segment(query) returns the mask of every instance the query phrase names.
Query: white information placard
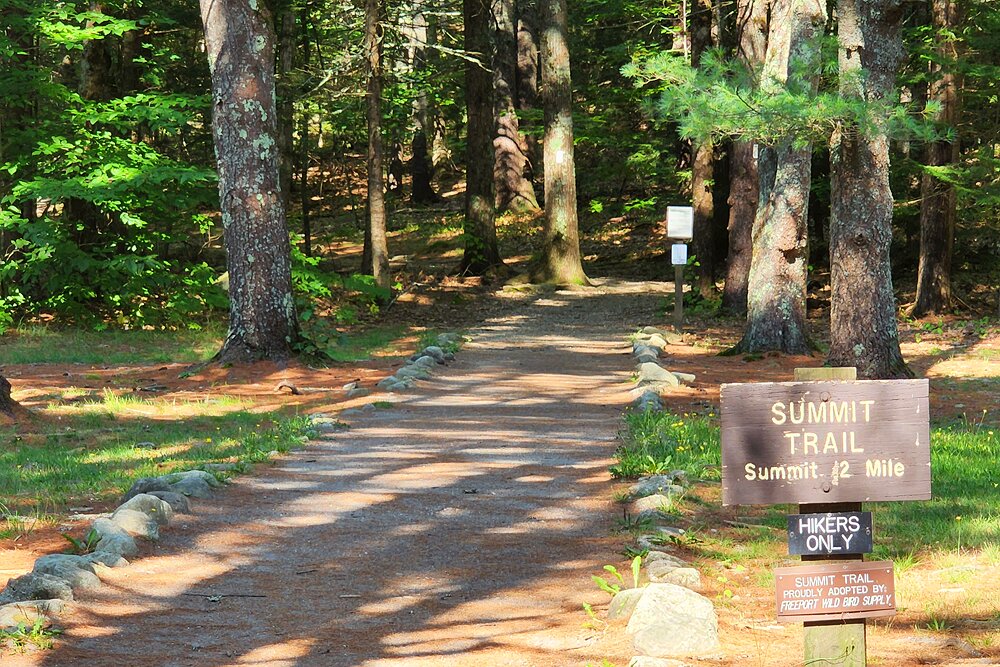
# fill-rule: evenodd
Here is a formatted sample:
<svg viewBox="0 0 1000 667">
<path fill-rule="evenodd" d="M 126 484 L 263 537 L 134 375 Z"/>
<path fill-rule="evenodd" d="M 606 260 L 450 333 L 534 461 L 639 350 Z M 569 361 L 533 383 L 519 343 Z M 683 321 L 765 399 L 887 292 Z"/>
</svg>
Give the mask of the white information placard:
<svg viewBox="0 0 1000 667">
<path fill-rule="evenodd" d="M 687 206 L 668 206 L 667 211 L 667 237 L 671 239 L 693 239 L 693 207 Z"/>
<path fill-rule="evenodd" d="M 671 249 L 671 255 L 672 265 L 678 266 L 682 266 L 687 264 L 688 251 L 687 244 L 672 244 Z"/>
</svg>

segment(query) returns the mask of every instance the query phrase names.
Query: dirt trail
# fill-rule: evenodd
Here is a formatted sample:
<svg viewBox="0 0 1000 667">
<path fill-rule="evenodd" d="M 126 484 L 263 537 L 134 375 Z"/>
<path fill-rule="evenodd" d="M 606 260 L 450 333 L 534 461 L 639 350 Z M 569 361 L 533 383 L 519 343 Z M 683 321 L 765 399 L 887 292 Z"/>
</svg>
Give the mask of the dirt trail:
<svg viewBox="0 0 1000 667">
<path fill-rule="evenodd" d="M 606 283 L 596 289 L 539 295 L 477 329 L 454 363 L 408 394 L 382 398 L 396 403 L 350 417 L 351 430 L 323 438 L 252 476 L 241 477 L 215 501 L 198 503 L 197 514 L 180 518 L 128 568 L 116 570 L 101 590 L 86 595 L 65 621 L 66 632 L 54 650 L 3 659 L 11 667 L 245 665 L 294 666 L 528 665 L 544 667 L 600 663 L 603 657 L 624 665 L 629 655 L 596 643 L 583 628 L 582 603 L 600 598 L 589 579 L 603 564 L 619 560 L 620 539 L 610 535 L 616 518 L 607 473 L 632 370 L 625 334 L 649 320 L 664 284 Z"/>
</svg>

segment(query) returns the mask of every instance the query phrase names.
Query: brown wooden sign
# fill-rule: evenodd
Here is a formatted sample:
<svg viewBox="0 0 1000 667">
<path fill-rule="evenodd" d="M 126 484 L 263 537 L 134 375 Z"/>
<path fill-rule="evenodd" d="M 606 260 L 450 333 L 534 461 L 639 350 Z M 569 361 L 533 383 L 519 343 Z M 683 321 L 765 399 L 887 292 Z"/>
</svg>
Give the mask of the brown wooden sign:
<svg viewBox="0 0 1000 667">
<path fill-rule="evenodd" d="M 722 422 L 722 480 L 724 505 L 922 500 L 931 498 L 928 397 L 928 380 L 892 380 L 878 381 L 723 384 L 721 388 Z"/>
<path fill-rule="evenodd" d="M 777 619 L 782 622 L 842 620 L 895 615 L 896 611 L 893 565 L 892 561 L 865 562 L 861 560 L 812 566 L 775 568 Z"/>
</svg>

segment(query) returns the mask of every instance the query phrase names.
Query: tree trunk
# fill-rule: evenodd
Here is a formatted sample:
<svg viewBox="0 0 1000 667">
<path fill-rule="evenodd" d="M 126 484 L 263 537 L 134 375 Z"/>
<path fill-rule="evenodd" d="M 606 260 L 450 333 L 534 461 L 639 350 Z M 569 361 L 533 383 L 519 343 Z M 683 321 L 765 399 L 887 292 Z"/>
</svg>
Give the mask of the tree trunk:
<svg viewBox="0 0 1000 667">
<path fill-rule="evenodd" d="M 498 211 L 537 211 L 539 207 L 533 188 L 527 142 L 519 128 L 519 121 L 515 111 L 516 97 L 516 77 L 518 58 L 516 0 L 493 0 L 492 7 L 496 31 L 496 48 L 494 61 L 495 113 L 496 136 L 494 140 L 496 159 L 494 170 L 495 201 Z"/>
<path fill-rule="evenodd" d="M 293 5 L 289 2 L 280 10 L 278 40 L 278 75 L 277 79 L 278 133 L 280 164 L 280 174 L 279 178 L 282 204 L 287 213 L 291 199 L 292 176 L 294 168 L 294 147 L 293 143 L 294 117 L 294 95 L 290 78 L 293 71 L 296 49 L 296 17 Z"/>
<path fill-rule="evenodd" d="M 367 222 L 361 272 L 373 276 L 378 287 L 388 288 L 391 283 L 386 235 L 387 221 L 383 168 L 383 143 L 381 130 L 382 76 L 382 17 L 385 9 L 384 0 L 366 0 L 365 50 L 367 59 L 367 81 L 366 108 L 368 132 L 367 187 Z"/>
<path fill-rule="evenodd" d="M 752 259 L 749 277 L 747 325 L 743 338 L 734 350 L 741 352 L 779 351 L 792 354 L 808 354 L 810 350 L 806 329 L 806 301 L 808 246 L 807 220 L 811 178 L 811 144 L 797 148 L 792 137 L 786 137 L 775 147 L 761 148 L 759 164 L 759 203 L 752 234 Z M 825 4 L 820 0 L 775 0 L 772 7 L 761 86 L 764 91 L 777 91 L 787 86 L 798 89 L 815 87 L 816 81 L 797 79 L 791 69 L 793 62 L 815 65 L 820 58 L 818 38 L 822 33 L 826 17 Z"/>
<path fill-rule="evenodd" d="M 924 173 L 921 180 L 920 253 L 915 304 L 909 309 L 909 315 L 915 317 L 948 312 L 951 307 L 951 271 L 956 213 L 956 193 L 954 187 L 937 178 L 931 173 Z M 959 24 L 957 0 L 931 0 L 931 19 L 937 42 L 936 51 L 940 60 L 931 62 L 931 80 L 928 91 L 928 99 L 941 105 L 934 120 L 953 128 L 958 126 L 960 108 L 958 75 L 953 68 L 958 56 L 952 32 Z M 926 164 L 931 167 L 942 167 L 958 162 L 959 145 L 957 141 L 942 140 L 931 143 L 927 148 Z"/>
<path fill-rule="evenodd" d="M 466 164 L 466 202 L 463 232 L 465 244 L 464 254 L 459 270 L 465 274 L 482 275 L 503 265 L 496 238 L 493 169 L 495 163 L 494 144 L 494 104 L 492 64 L 491 15 L 489 0 L 463 0 L 463 13 L 465 21 L 466 81 L 466 105 L 468 118 Z"/>
<path fill-rule="evenodd" d="M 0 375 L 0 413 L 8 417 L 13 418 L 19 406 L 11 397 L 11 385 L 4 376 Z"/>
<path fill-rule="evenodd" d="M 433 132 L 430 110 L 430 96 L 426 87 L 429 83 L 425 78 L 427 67 L 428 25 L 422 3 L 416 3 L 411 21 L 413 26 L 403 32 L 409 34 L 410 42 L 410 58 L 413 71 L 420 87 L 415 95 L 412 105 L 413 132 L 411 146 L 410 172 L 411 178 L 411 201 L 416 204 L 427 204 L 437 202 L 439 198 L 432 185 L 433 167 L 429 151 L 429 136 Z"/>
<path fill-rule="evenodd" d="M 570 61 L 567 29 L 568 19 L 566 0 L 540 0 L 542 33 L 541 46 L 541 71 L 545 129 L 544 149 L 545 218 L 543 230 L 543 245 L 540 260 L 533 273 L 535 280 L 563 285 L 574 284 L 590 284 L 582 268 L 579 239 L 574 150 Z"/>
<path fill-rule="evenodd" d="M 857 366 L 859 379 L 882 379 L 911 376 L 900 352 L 889 255 L 892 232 L 892 194 L 890 190 L 888 140 L 885 134 L 876 129 L 867 137 L 856 127 L 843 126 L 836 129 L 831 138 L 831 340 L 828 361 L 833 366 Z M 888 98 L 894 91 L 898 63 L 902 55 L 900 36 L 901 11 L 900 0 L 839 0 L 838 7 L 839 61 L 841 94 L 846 97 L 874 101 Z"/>
<path fill-rule="evenodd" d="M 698 262 L 696 286 L 701 295 L 708 297 L 715 294 L 716 241 L 713 190 L 713 146 L 710 140 L 698 140 L 692 144 L 692 203 L 694 215 L 692 247 Z M 713 12 L 711 0 L 699 0 L 691 4 L 690 19 L 691 49 L 692 66 L 699 67 L 702 55 L 712 47 L 712 24 Z"/>
<path fill-rule="evenodd" d="M 517 110 L 525 111 L 535 110 L 539 108 L 539 55 L 540 57 L 537 0 L 517 0 L 517 62 L 515 92 Z M 523 120 L 519 128 L 524 138 L 531 172 L 530 180 L 534 183 L 536 176 L 544 171 L 538 138 L 535 133 L 528 131 L 536 125 L 528 120 Z"/>
<path fill-rule="evenodd" d="M 213 135 L 218 166 L 220 200 L 229 275 L 230 316 L 229 333 L 215 360 L 224 362 L 287 357 L 298 334 L 291 283 L 290 248 L 285 213 L 280 196 L 274 68 L 274 39 L 271 20 L 263 3 L 252 3 L 247 0 L 200 0 L 213 93 Z"/>
<path fill-rule="evenodd" d="M 730 188 L 729 203 L 727 272 L 722 298 L 722 309 L 733 314 L 744 315 L 747 311 L 747 291 L 752 252 L 752 233 L 759 197 L 759 178 L 756 158 L 752 142 L 734 142 L 730 154 Z M 737 57 L 750 72 L 755 71 L 764 60 L 766 44 L 767 18 L 769 1 L 764 0 L 739 0 L 736 20 L 737 46 Z"/>
</svg>

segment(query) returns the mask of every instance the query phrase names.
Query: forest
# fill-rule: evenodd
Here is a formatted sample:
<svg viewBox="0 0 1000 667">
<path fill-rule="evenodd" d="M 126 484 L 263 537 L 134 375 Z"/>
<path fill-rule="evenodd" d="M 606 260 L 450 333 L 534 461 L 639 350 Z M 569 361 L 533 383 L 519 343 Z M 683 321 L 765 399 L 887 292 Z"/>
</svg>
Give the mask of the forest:
<svg viewBox="0 0 1000 667">
<path fill-rule="evenodd" d="M 829 363 L 858 366 L 862 378 L 909 376 L 898 349 L 897 320 L 962 312 L 970 318 L 998 315 L 1000 160 L 1000 10 L 988 0 L 663 2 L 582 0 L 445 0 L 330 2 L 324 0 L 183 2 L 4 0 L 0 75 L 0 332 L 28 323 L 98 329 L 184 329 L 229 313 L 229 334 L 217 360 L 258 359 L 324 348 L 314 324 L 353 300 L 370 313 L 406 287 L 391 270 L 387 234 L 401 226 L 396 211 L 427 211 L 422 226 L 461 197 L 458 225 L 464 251 L 453 272 L 502 281 L 512 272 L 497 246 L 497 225 L 527 219 L 531 260 L 517 267 L 530 281 L 583 285 L 588 279 L 579 240 L 608 219 L 627 225 L 661 225 L 667 204 L 693 204 L 696 226 L 688 269 L 693 304 L 747 318 L 737 353 L 816 351 L 806 318 L 807 303 L 829 306 Z M 352 269 L 331 270 L 333 229 L 364 232 L 364 254 Z M 646 249 L 665 264 L 666 239 Z"/>
</svg>

